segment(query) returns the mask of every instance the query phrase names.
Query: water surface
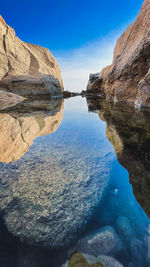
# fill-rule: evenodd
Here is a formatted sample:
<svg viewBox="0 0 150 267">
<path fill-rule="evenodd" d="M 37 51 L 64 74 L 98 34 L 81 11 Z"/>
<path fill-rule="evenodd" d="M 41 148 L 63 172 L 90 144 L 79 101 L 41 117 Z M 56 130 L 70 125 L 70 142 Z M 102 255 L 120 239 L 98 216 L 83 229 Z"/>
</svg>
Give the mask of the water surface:
<svg viewBox="0 0 150 267">
<path fill-rule="evenodd" d="M 138 112 L 131 108 L 110 104 L 103 100 L 96 100 L 76 97 L 64 101 L 60 100 L 25 102 L 0 113 L 0 169 L 0 209 L 1 217 L 0 240 L 0 266 L 40 266 L 67 266 L 67 261 L 73 253 L 80 252 L 92 263 L 96 261 L 102 262 L 104 266 L 149 266 L 150 252 L 149 199 L 149 190 L 150 184 L 149 171 L 150 124 L 148 119 L 149 111 Z"/>
</svg>

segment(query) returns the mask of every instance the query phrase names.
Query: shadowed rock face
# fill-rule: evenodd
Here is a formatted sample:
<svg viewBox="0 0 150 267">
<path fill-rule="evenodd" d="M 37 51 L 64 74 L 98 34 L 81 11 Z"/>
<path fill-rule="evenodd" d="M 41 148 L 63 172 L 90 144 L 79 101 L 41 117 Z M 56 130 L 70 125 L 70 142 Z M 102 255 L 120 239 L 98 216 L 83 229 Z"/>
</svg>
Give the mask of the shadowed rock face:
<svg viewBox="0 0 150 267">
<path fill-rule="evenodd" d="M 133 187 L 133 191 L 136 198 L 148 216 L 150 217 L 150 209 L 149 205 L 150 201 L 150 150 L 149 152 L 150 144 L 150 128 L 149 111 L 142 111 L 138 112 L 133 109 L 135 108 L 112 104 L 104 100 L 95 100 L 87 99 L 89 110 L 95 111 L 99 114 L 100 118 L 106 122 L 106 133 L 107 137 L 113 145 L 119 161 L 128 171 L 130 177 L 130 181 Z"/>
<path fill-rule="evenodd" d="M 142 7 L 140 12 L 135 22 L 127 28 L 127 29 L 118 40 L 115 48 L 113 62 L 111 66 L 109 66 L 102 70 L 102 73 L 96 78 L 91 75 L 88 86 L 88 90 L 92 90 L 97 89 L 97 91 L 104 95 L 109 99 L 134 103 L 137 106 L 144 106 L 149 107 L 150 105 L 150 46 L 150 0 L 145 0 Z"/>
<path fill-rule="evenodd" d="M 21 95 L 37 95 L 39 94 L 62 95 L 63 85 L 61 77 L 61 73 L 58 65 L 55 59 L 52 55 L 48 49 L 35 45 L 23 42 L 15 35 L 15 31 L 9 26 L 6 23 L 0 15 L 0 60 L 1 64 L 0 69 L 0 87 L 5 89 L 11 92 L 17 93 Z"/>
<path fill-rule="evenodd" d="M 50 134 L 56 131 L 61 122 L 63 118 L 63 102 L 60 100 L 51 101 L 48 102 L 36 101 L 23 104 L 23 103 L 18 106 L 18 112 L 16 108 L 12 109 L 6 113 L 0 113 L 0 162 L 9 163 L 17 160 L 27 152 L 29 148 L 32 144 L 34 139 L 40 136 Z"/>
</svg>

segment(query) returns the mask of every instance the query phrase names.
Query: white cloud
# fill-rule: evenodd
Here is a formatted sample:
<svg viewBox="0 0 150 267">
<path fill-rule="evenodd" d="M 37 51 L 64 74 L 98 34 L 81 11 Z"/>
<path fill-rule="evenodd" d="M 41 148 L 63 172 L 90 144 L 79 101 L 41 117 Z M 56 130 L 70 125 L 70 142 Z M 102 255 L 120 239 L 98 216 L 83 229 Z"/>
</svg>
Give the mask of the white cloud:
<svg viewBox="0 0 150 267">
<path fill-rule="evenodd" d="M 61 69 L 64 86 L 65 90 L 71 91 L 78 92 L 85 90 L 88 82 L 89 74 L 92 73 L 100 72 L 102 68 L 106 66 L 111 64 L 113 56 L 113 52 L 115 45 L 117 39 L 121 31 L 117 31 L 110 34 L 106 37 L 102 39 L 94 41 L 89 43 L 84 46 L 74 50 L 55 52 L 55 56 L 58 62 Z"/>
</svg>

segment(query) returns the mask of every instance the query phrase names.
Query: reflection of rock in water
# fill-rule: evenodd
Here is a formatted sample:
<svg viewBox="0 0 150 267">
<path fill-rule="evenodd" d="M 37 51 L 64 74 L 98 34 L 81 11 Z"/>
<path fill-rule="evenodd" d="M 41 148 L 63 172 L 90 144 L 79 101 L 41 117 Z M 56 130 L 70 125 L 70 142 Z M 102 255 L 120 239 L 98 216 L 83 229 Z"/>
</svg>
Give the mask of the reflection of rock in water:
<svg viewBox="0 0 150 267">
<path fill-rule="evenodd" d="M 34 144 L 22 158 L 14 163 L 10 163 L 7 165 L 1 163 L 0 186 L 0 208 L 4 215 L 4 220 L 9 231 L 21 240 L 25 240 L 29 243 L 53 247 L 64 246 L 70 244 L 81 235 L 95 210 L 99 204 L 102 198 L 109 179 L 111 168 L 108 164 L 108 157 L 111 161 L 113 156 L 109 155 L 105 158 L 106 153 L 111 154 L 105 149 L 103 156 L 103 151 L 96 150 L 97 144 L 91 146 L 89 154 L 89 147 L 82 145 L 80 132 L 75 132 L 73 138 L 69 130 L 70 126 L 68 126 L 67 133 L 62 131 L 57 131 L 56 134 L 48 137 L 43 137 L 39 140 L 38 145 Z M 40 121 L 39 117 L 35 115 L 33 121 L 30 114 L 27 116 L 20 116 L 19 119 L 22 123 L 22 131 L 19 130 L 19 134 L 23 133 L 24 139 L 32 142 L 33 137 L 52 132 L 51 128 L 56 129 L 58 123 L 52 127 L 51 120 L 46 128 L 44 126 L 49 117 Z M 62 117 L 61 112 L 54 115 L 55 120 L 57 119 L 60 123 Z M 15 109 L 12 120 L 15 121 Z M 35 123 L 37 131 L 32 127 Z M 73 143 L 74 137 L 76 140 L 74 145 Z M 96 162 L 94 158 L 99 158 Z M 83 138 L 85 142 L 84 134 Z"/>
<path fill-rule="evenodd" d="M 17 110 L 15 108 L 11 110 L 6 113 L 0 113 L 0 162 L 8 163 L 16 160 L 23 156 L 24 154 L 32 144 L 34 139 L 38 137 L 43 135 L 47 135 L 56 131 L 62 120 L 63 116 L 63 104 L 61 100 L 56 100 L 54 101 L 52 100 L 46 103 L 41 101 L 37 101 L 26 103 L 25 104 L 21 103 Z"/>
<path fill-rule="evenodd" d="M 125 106 L 111 104 L 103 100 L 97 100 L 87 99 L 89 110 L 98 112 L 101 119 L 107 122 L 106 133 L 107 137 L 113 145 L 117 155 L 119 162 L 128 170 L 130 177 L 130 181 L 133 187 L 133 191 L 136 198 L 148 216 L 150 217 L 150 158 L 150 128 L 149 111 L 142 111 L 138 112 L 133 108 Z"/>
<path fill-rule="evenodd" d="M 7 91 L 0 90 L 0 110 L 6 109 L 6 108 L 14 106 L 20 102 L 24 100 L 24 98 L 18 95 L 11 93 L 5 92 Z"/>
</svg>

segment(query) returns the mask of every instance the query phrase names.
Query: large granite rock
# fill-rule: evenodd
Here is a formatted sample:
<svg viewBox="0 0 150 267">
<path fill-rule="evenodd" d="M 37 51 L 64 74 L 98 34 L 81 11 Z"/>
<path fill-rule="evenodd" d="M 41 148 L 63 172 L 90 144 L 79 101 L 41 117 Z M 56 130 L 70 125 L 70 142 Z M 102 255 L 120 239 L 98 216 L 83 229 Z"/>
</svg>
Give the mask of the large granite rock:
<svg viewBox="0 0 150 267">
<path fill-rule="evenodd" d="M 109 99 L 116 101 L 123 101 L 133 103 L 139 107 L 143 106 L 150 107 L 150 46 L 150 0 L 145 0 L 140 12 L 135 22 L 127 28 L 127 29 L 118 40 L 115 48 L 113 61 L 112 65 L 107 67 L 98 75 L 90 75 L 90 77 L 87 90 L 97 92 L 102 94 Z"/>
<path fill-rule="evenodd" d="M 55 59 L 49 50 L 45 48 L 35 45 L 23 42 L 15 35 L 15 31 L 9 26 L 6 23 L 0 15 L 0 60 L 1 64 L 0 69 L 0 87 L 9 91 L 14 92 L 21 95 L 40 95 L 38 94 L 62 95 L 63 85 L 61 77 L 61 73 L 58 65 Z"/>
<path fill-rule="evenodd" d="M 126 107 L 123 105 L 110 103 L 105 100 L 96 100 L 88 99 L 88 106 L 90 110 L 98 112 L 101 119 L 107 123 L 106 129 L 106 133 L 107 137 L 110 141 L 114 147 L 119 162 L 127 169 L 129 173 L 130 181 L 133 187 L 133 191 L 136 198 L 148 216 L 150 218 L 150 209 L 149 205 L 150 201 L 150 154 L 149 150 L 150 144 L 150 130 L 149 111 L 137 111 L 132 107 Z"/>
<path fill-rule="evenodd" d="M 20 240 L 28 242 L 28 244 L 54 248 L 64 247 L 75 242 L 85 230 L 87 224 L 90 220 L 96 208 L 102 200 L 108 185 L 108 173 L 104 173 L 105 166 L 98 170 L 92 170 L 86 165 L 85 158 L 77 158 L 72 156 L 68 157 L 69 150 L 60 151 L 64 149 L 58 147 L 54 150 L 48 145 L 49 155 L 41 143 L 41 149 L 43 153 L 42 158 L 40 153 L 32 148 L 32 153 L 28 151 L 22 158 L 14 163 L 11 163 L 6 166 L 1 163 L 0 188 L 0 213 L 2 212 L 4 221 L 9 231 Z"/>
</svg>

